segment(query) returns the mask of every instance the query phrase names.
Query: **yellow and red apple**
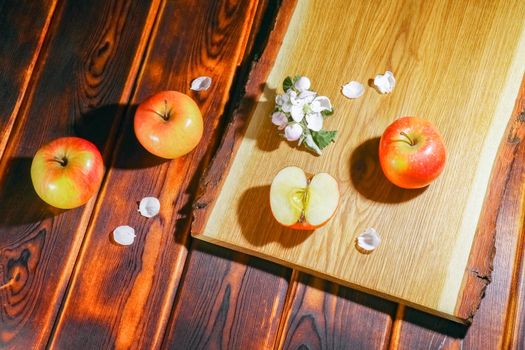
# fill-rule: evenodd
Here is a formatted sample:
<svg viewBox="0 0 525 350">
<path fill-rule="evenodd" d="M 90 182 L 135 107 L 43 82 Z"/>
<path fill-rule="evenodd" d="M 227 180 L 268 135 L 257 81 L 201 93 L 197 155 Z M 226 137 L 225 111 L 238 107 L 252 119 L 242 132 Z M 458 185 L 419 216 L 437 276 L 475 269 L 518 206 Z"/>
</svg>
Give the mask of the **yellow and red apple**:
<svg viewBox="0 0 525 350">
<path fill-rule="evenodd" d="M 139 142 L 146 150 L 155 155 L 163 158 L 172 159 L 182 156 L 188 153 L 196 147 L 202 137 L 203 131 L 203 121 L 201 113 L 198 106 L 192 98 L 185 94 L 175 91 L 162 91 L 146 99 L 138 107 L 134 119 L 134 128 L 135 134 Z"/>
<path fill-rule="evenodd" d="M 388 180 L 399 187 L 408 189 L 421 188 L 427 186 L 440 175 L 444 168 L 446 160 L 446 149 L 441 135 L 438 130 L 434 127 L 430 121 L 416 117 L 403 117 L 396 120 L 386 128 L 380 140 L 379 149 L 379 158 L 382 169 Z"/>
<path fill-rule="evenodd" d="M 31 167 L 31 179 L 36 192 L 41 199 L 52 206 L 63 209 L 71 209 L 85 204 L 97 191 L 101 183 L 104 172 L 103 160 L 99 151 L 95 145 L 84 139 L 76 137 L 62 137 L 54 140 L 40 148 L 34 156 Z"/>
<path fill-rule="evenodd" d="M 309 178 L 300 167 L 291 166 L 283 169 L 277 173 L 272 182 L 270 190 L 270 205 L 272 213 L 276 220 L 282 225 L 293 229 L 306 230 L 312 230 L 320 227 L 327 223 L 334 215 L 338 206 L 340 195 L 337 181 L 330 175 L 326 173 L 319 173 Z"/>
</svg>

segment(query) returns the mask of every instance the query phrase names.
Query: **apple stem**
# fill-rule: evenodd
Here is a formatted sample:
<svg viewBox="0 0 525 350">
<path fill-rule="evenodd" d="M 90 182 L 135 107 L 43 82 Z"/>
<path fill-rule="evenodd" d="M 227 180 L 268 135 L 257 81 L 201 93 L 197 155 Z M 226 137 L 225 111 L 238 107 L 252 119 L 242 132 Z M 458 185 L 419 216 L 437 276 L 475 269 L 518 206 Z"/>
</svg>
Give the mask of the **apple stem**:
<svg viewBox="0 0 525 350">
<path fill-rule="evenodd" d="M 407 143 L 411 146 L 414 146 L 415 144 L 415 142 L 411 139 L 409 135 L 402 131 L 401 130 L 400 134 L 408 139 L 408 141 L 404 140 L 404 139 L 399 141 L 402 141 Z"/>
<path fill-rule="evenodd" d="M 68 161 L 66 157 L 58 158 L 55 157 L 53 160 L 58 163 L 62 166 L 65 167 L 68 163 Z"/>
<path fill-rule="evenodd" d="M 165 121 L 168 121 L 171 115 L 171 109 L 168 110 L 168 103 L 166 99 L 164 99 L 164 112 L 162 116 Z"/>
</svg>

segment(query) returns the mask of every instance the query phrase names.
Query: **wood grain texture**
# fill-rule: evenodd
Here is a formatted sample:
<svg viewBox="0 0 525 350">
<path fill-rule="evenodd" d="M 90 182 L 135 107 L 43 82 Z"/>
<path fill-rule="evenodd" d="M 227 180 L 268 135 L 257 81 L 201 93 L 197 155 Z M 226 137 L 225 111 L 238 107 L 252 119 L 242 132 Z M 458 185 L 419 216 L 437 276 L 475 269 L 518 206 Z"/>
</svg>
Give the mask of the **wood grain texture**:
<svg viewBox="0 0 525 350">
<path fill-rule="evenodd" d="M 411 349 L 438 343 L 444 348 L 459 347 L 466 349 L 520 349 L 520 342 L 524 334 L 519 325 L 522 312 L 519 306 L 519 272 L 522 267 L 519 256 L 523 253 L 523 243 L 524 187 L 523 174 L 525 170 L 525 119 L 523 114 L 525 106 L 525 79 L 524 79 L 504 138 L 500 146 L 497 158 L 493 169 L 491 183 L 483 209 L 476 235 L 485 240 L 496 240 L 496 252 L 494 260 L 494 270 L 491 275 L 492 264 L 481 265 L 476 269 L 470 270 L 480 283 L 485 284 L 490 280 L 492 281 L 487 288 L 485 296 L 471 326 L 467 329 L 449 322 L 439 321 L 417 311 L 408 309 L 405 314 L 396 321 L 401 323 L 399 337 L 393 341 L 398 349 Z M 479 244 L 480 240 L 476 240 L 473 250 L 481 255 L 488 253 L 481 251 L 485 245 Z M 471 281 L 474 285 L 477 281 Z"/>
<path fill-rule="evenodd" d="M 520 58 L 525 49 L 524 23 L 513 15 L 525 11 L 523 2 L 493 2 L 480 6 L 467 2 L 420 3 L 411 1 L 383 4 L 368 2 L 354 5 L 303 1 L 297 7 L 263 94 L 251 119 L 216 202 L 208 207 L 203 220 L 197 218 L 194 232 L 199 238 L 315 273 L 335 281 L 391 298 L 452 319 L 468 322 L 472 309 L 460 308 L 464 275 L 493 161 L 508 122 L 525 64 Z M 382 176 L 377 164 L 377 137 L 394 118 L 407 114 L 417 114 L 431 120 L 442 132 L 449 151 L 448 164 L 443 175 L 424 191 L 403 191 L 389 184 Z M 339 139 L 344 141 L 331 145 L 322 157 L 314 157 L 307 152 L 291 151 L 288 143 L 281 142 L 269 120 L 275 95 L 284 77 L 299 72 L 312 78 L 316 90 L 330 97 L 338 113 L 327 122 L 327 129 L 340 129 Z M 267 204 L 269 184 L 277 171 L 290 164 L 297 165 L 312 173 L 328 171 L 339 180 L 342 196 L 339 212 L 328 225 L 314 234 L 291 232 L 280 227 L 273 219 Z M 395 92 L 385 97 L 369 89 L 359 101 L 348 101 L 337 92 L 345 81 L 355 79 L 363 81 L 377 74 L 378 66 L 393 70 L 398 79 Z M 371 256 L 359 255 L 353 248 L 354 238 L 368 226 L 374 226 L 382 235 L 383 245 Z M 480 299 L 481 291 L 465 299 Z M 321 53 L 311 48 L 324 47 Z M 346 33 L 351 30 L 351 40 Z"/>
<path fill-rule="evenodd" d="M 281 266 L 272 265 L 246 256 L 242 254 L 229 251 L 197 241 L 191 244 L 190 251 L 178 292 L 162 348 L 186 348 L 190 349 L 201 348 L 250 349 L 273 349 L 277 340 L 277 332 L 288 284 L 289 270 Z M 258 58 L 268 36 L 268 32 L 272 29 L 277 11 L 282 11 L 278 1 L 260 1 L 245 52 L 250 52 L 244 59 L 243 65 L 239 68 L 235 85 L 230 93 L 229 107 L 224 116 L 236 116 L 243 107 L 239 100 L 245 92 L 246 77 L 253 60 Z"/>
<path fill-rule="evenodd" d="M 284 325 L 279 348 L 285 349 L 387 349 L 392 321 L 395 316 L 396 304 L 301 273 L 298 278 L 290 306 L 283 316 Z"/>
<path fill-rule="evenodd" d="M 176 349 L 207 349 L 212 348 L 235 349 L 274 349 L 279 321 L 286 294 L 290 272 L 285 268 L 201 242 L 195 241 L 192 247 L 173 314 L 173 320 L 167 330 L 163 348 Z"/>
<path fill-rule="evenodd" d="M 0 40 L 0 98 L 1 102 L 0 107 L 0 158 L 1 158 L 23 99 L 48 29 L 56 4 L 56 0 L 18 2 L 3 0 L 0 4 L 0 33 L 2 33 L 2 40 Z"/>
<path fill-rule="evenodd" d="M 57 6 L 49 32 L 49 39 L 42 50 L 41 59 L 17 120 L 17 125 L 0 165 L 0 279 L 2 286 L 0 297 L 2 307 L 0 313 L 0 346 L 7 348 L 31 349 L 43 348 L 47 342 L 85 232 L 94 200 L 83 207 L 68 211 L 58 211 L 44 204 L 34 193 L 29 175 L 31 159 L 38 148 L 54 138 L 70 135 L 79 135 L 94 141 L 105 154 L 114 124 L 118 124 L 118 104 L 130 98 L 122 92 L 136 79 L 132 69 L 140 43 L 143 27 L 147 19 L 149 4 L 102 0 L 104 1 L 63 1 Z"/>
<path fill-rule="evenodd" d="M 132 102 L 133 106 L 129 109 L 116 147 L 115 156 L 98 200 L 93 220 L 89 227 L 50 347 L 55 348 L 75 348 L 85 346 L 95 348 L 156 348 L 160 346 L 187 254 L 186 241 L 188 235 L 191 204 L 203 166 L 208 160 L 208 148 L 214 141 L 216 132 L 240 57 L 256 11 L 257 1 L 181 1 L 163 2 Z M 170 161 L 159 159 L 147 153 L 138 143 L 133 133 L 132 120 L 136 104 L 155 92 L 170 89 L 187 93 L 196 100 L 204 117 L 204 135 L 198 147 L 186 156 Z M 119 246 L 110 241 L 111 232 L 118 226 L 125 224 L 134 227 L 137 234 L 134 245 L 127 247 Z M 136 202 L 146 196 L 157 196 L 162 204 L 160 214 L 149 220 L 139 215 Z M 201 75 L 209 75 L 214 80 L 209 90 L 201 92 L 189 91 L 190 81 Z"/>
</svg>

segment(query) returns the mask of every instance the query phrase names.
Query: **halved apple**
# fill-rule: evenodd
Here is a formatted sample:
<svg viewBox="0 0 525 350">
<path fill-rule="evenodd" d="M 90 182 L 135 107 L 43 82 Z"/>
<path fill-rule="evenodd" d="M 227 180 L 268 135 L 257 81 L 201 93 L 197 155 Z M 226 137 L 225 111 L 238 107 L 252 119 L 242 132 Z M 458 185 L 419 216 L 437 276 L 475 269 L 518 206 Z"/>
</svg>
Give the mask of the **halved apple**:
<svg viewBox="0 0 525 350">
<path fill-rule="evenodd" d="M 330 175 L 326 173 L 321 173 L 317 174 L 312 177 L 308 177 L 302 169 L 294 166 L 290 166 L 279 171 L 272 182 L 270 190 L 270 205 L 273 215 L 278 222 L 284 226 L 301 230 L 312 230 L 322 226 L 328 222 L 334 215 L 338 206 L 340 194 L 337 181 Z"/>
</svg>

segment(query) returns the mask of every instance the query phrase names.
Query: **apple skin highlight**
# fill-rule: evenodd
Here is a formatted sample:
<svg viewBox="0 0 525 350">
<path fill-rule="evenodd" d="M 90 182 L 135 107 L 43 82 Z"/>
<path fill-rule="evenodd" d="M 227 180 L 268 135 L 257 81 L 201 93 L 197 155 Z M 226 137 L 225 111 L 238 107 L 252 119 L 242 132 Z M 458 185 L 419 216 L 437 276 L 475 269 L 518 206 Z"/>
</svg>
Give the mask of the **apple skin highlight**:
<svg viewBox="0 0 525 350">
<path fill-rule="evenodd" d="M 379 160 L 383 171 L 388 180 L 401 188 L 410 189 L 421 188 L 427 186 L 441 174 L 446 162 L 446 150 L 441 133 L 427 120 L 416 117 L 403 117 L 396 120 L 386 128 L 379 142 Z"/>
<path fill-rule="evenodd" d="M 62 137 L 54 140 L 40 148 L 34 156 L 31 167 L 31 177 L 34 188 L 38 196 L 48 204 L 61 209 L 71 209 L 85 204 L 97 191 L 103 178 L 104 168 L 102 156 L 96 146 L 87 140 L 76 137 Z"/>
</svg>

